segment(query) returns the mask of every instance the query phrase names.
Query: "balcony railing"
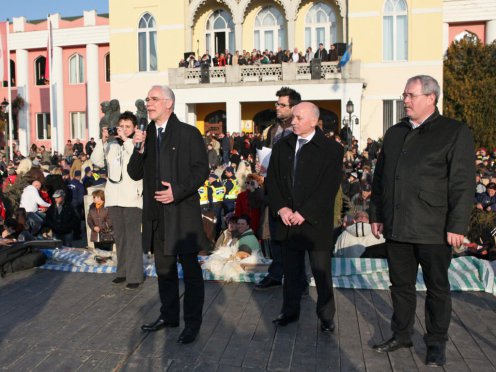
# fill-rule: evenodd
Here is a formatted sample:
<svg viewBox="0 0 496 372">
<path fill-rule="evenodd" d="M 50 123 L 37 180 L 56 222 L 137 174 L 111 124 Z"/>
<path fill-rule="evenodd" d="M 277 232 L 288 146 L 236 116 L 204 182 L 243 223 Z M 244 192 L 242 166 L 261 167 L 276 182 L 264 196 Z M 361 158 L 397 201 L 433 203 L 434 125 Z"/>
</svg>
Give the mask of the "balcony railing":
<svg viewBox="0 0 496 372">
<path fill-rule="evenodd" d="M 312 67 L 310 63 L 285 63 L 281 64 L 253 65 L 242 65 L 218 67 L 212 67 L 203 71 L 204 75 L 202 80 L 202 70 L 199 68 L 179 68 L 169 69 L 169 83 L 176 86 L 181 85 L 214 84 L 258 83 L 260 82 L 279 81 L 312 80 Z M 350 63 L 346 66 L 346 73 L 342 72 L 337 62 L 322 62 L 320 72 L 320 80 L 327 80 L 347 78 L 359 78 L 359 66 L 356 61 L 354 64 Z M 316 79 L 315 74 L 313 78 Z"/>
</svg>

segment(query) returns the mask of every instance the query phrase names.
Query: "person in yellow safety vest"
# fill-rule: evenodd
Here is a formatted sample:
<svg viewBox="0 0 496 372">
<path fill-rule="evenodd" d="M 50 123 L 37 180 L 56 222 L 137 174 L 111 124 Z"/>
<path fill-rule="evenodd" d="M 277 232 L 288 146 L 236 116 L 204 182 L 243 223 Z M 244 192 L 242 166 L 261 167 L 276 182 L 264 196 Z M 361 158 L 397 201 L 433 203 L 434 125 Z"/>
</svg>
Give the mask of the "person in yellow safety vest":
<svg viewBox="0 0 496 372">
<path fill-rule="evenodd" d="M 210 203 L 208 195 L 208 190 L 210 186 L 208 180 L 206 180 L 204 184 L 198 189 L 198 193 L 200 198 L 200 204 L 202 208 L 202 212 L 203 210 L 207 210 L 211 207 L 209 205 Z"/>
<path fill-rule="evenodd" d="M 211 207 L 216 217 L 216 238 L 219 236 L 222 228 L 222 204 L 224 200 L 225 196 L 226 190 L 225 186 L 220 182 L 219 177 L 213 173 L 209 175 L 209 181 L 210 185 L 209 192 L 209 199 L 211 202 Z"/>
<path fill-rule="evenodd" d="M 226 192 L 224 199 L 223 205 L 224 215 L 234 211 L 235 207 L 235 202 L 240 191 L 240 187 L 238 182 L 234 174 L 234 167 L 227 167 L 224 172 L 225 177 L 224 184 Z"/>
</svg>

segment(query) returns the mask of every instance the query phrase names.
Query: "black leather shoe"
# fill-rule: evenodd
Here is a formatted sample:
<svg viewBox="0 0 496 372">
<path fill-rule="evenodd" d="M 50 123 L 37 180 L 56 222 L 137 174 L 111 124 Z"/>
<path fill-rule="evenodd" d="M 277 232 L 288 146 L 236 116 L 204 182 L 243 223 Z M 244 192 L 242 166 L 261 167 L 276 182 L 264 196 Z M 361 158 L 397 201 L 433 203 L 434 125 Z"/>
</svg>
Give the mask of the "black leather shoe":
<svg viewBox="0 0 496 372">
<path fill-rule="evenodd" d="M 285 314 L 281 313 L 277 318 L 272 321 L 275 326 L 285 326 L 291 323 L 298 321 L 299 317 L 298 315 L 288 316 Z"/>
<path fill-rule="evenodd" d="M 255 286 L 255 289 L 258 290 L 264 290 L 281 286 L 283 282 L 275 280 L 268 277 L 265 277 L 260 283 Z"/>
<path fill-rule="evenodd" d="M 174 328 L 179 326 L 179 322 L 168 322 L 164 321 L 160 316 L 155 322 L 147 324 L 141 325 L 141 329 L 146 332 L 152 332 L 160 330 L 164 328 Z"/>
<path fill-rule="evenodd" d="M 126 278 L 124 277 L 117 277 L 112 280 L 112 284 L 116 285 L 124 283 L 126 280 Z"/>
<path fill-rule="evenodd" d="M 321 321 L 321 325 L 320 327 L 322 332 L 325 333 L 330 333 L 334 332 L 335 328 L 335 326 L 334 321 L 330 320 L 323 320 Z"/>
<path fill-rule="evenodd" d="M 199 332 L 199 329 L 190 327 L 185 327 L 185 328 L 180 335 L 177 341 L 177 343 L 182 344 L 187 344 L 193 342 L 196 338 Z"/>
<path fill-rule="evenodd" d="M 445 348 L 445 344 L 436 344 L 432 345 L 428 345 L 427 349 L 426 364 L 428 366 L 436 367 L 445 365 L 446 361 Z"/>
<path fill-rule="evenodd" d="M 413 346 L 413 343 L 410 341 L 402 341 L 398 340 L 394 337 L 393 337 L 388 340 L 378 344 L 374 345 L 373 348 L 375 351 L 383 353 L 392 352 L 401 348 L 409 348 Z"/>
</svg>

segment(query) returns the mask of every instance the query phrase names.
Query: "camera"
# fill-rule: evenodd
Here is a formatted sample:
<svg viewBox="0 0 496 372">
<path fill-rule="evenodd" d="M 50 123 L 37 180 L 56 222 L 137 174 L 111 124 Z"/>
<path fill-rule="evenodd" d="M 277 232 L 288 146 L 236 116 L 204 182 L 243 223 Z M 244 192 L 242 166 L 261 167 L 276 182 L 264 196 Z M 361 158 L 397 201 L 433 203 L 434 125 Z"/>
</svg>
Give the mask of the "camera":
<svg viewBox="0 0 496 372">
<path fill-rule="evenodd" d="M 106 130 L 108 131 L 108 135 L 111 136 L 116 136 L 118 132 L 118 127 L 110 127 Z"/>
</svg>

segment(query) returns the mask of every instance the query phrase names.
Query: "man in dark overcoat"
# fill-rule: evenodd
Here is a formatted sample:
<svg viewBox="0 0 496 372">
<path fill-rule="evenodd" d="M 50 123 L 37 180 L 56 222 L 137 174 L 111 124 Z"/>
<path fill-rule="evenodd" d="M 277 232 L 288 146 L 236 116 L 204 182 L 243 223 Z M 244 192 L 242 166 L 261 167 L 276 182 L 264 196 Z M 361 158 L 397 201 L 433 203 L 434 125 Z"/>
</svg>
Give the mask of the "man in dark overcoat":
<svg viewBox="0 0 496 372">
<path fill-rule="evenodd" d="M 270 207 L 273 214 L 278 215 L 276 239 L 282 241 L 283 265 L 285 277 L 283 285 L 283 303 L 281 313 L 273 322 L 276 326 L 284 326 L 299 319 L 300 311 L 300 303 L 303 285 L 301 278 L 304 271 L 305 252 L 308 251 L 312 271 L 316 284 L 318 296 L 317 305 L 317 315 L 321 321 L 321 331 L 330 333 L 335 329 L 333 320 L 335 309 L 331 273 L 331 260 L 334 202 L 340 183 L 342 171 L 343 151 L 342 146 L 332 140 L 327 139 L 318 125 L 319 108 L 310 102 L 302 102 L 293 108 L 292 133 L 282 139 L 274 146 L 269 165 L 267 183 Z"/>
<path fill-rule="evenodd" d="M 467 230 L 475 189 L 475 177 L 474 146 L 471 133 L 466 125 L 440 115 L 436 107 L 440 94 L 440 86 L 434 78 L 424 75 L 417 75 L 408 80 L 402 96 L 407 117 L 386 132 L 373 179 L 370 213 L 373 234 L 378 237 L 381 232 L 386 239 L 392 302 L 394 311 L 391 323 L 393 338 L 373 346 L 377 352 L 390 352 L 398 349 L 411 347 L 416 307 L 416 280 L 419 263 L 422 268 L 424 281 L 427 288 L 425 310 L 425 320 L 426 334 L 424 338 L 427 345 L 426 365 L 441 366 L 445 364 L 445 346 L 451 315 L 451 299 L 448 272 L 452 255 L 452 246 L 457 247 L 461 245 Z"/>
<path fill-rule="evenodd" d="M 158 280 L 159 293 L 162 305 L 160 316 L 155 322 L 141 326 L 144 331 L 155 331 L 168 327 L 175 327 L 179 326 L 180 312 L 177 261 L 181 262 L 185 287 L 183 308 L 185 327 L 178 339 L 178 343 L 190 343 L 197 337 L 202 320 L 202 311 L 204 299 L 204 286 L 201 268 L 197 259 L 197 253 L 209 246 L 203 231 L 201 211 L 197 190 L 207 178 L 209 173 L 207 155 L 201 134 L 195 127 L 179 121 L 173 111 L 175 98 L 173 91 L 166 86 L 155 86 L 149 91 L 146 102 L 149 117 L 151 121 L 145 132 L 136 131 L 132 142 L 141 144 L 140 150 L 135 150 L 128 165 L 128 174 L 135 180 L 143 179 L 143 247 L 146 252 L 153 249 Z"/>
</svg>

